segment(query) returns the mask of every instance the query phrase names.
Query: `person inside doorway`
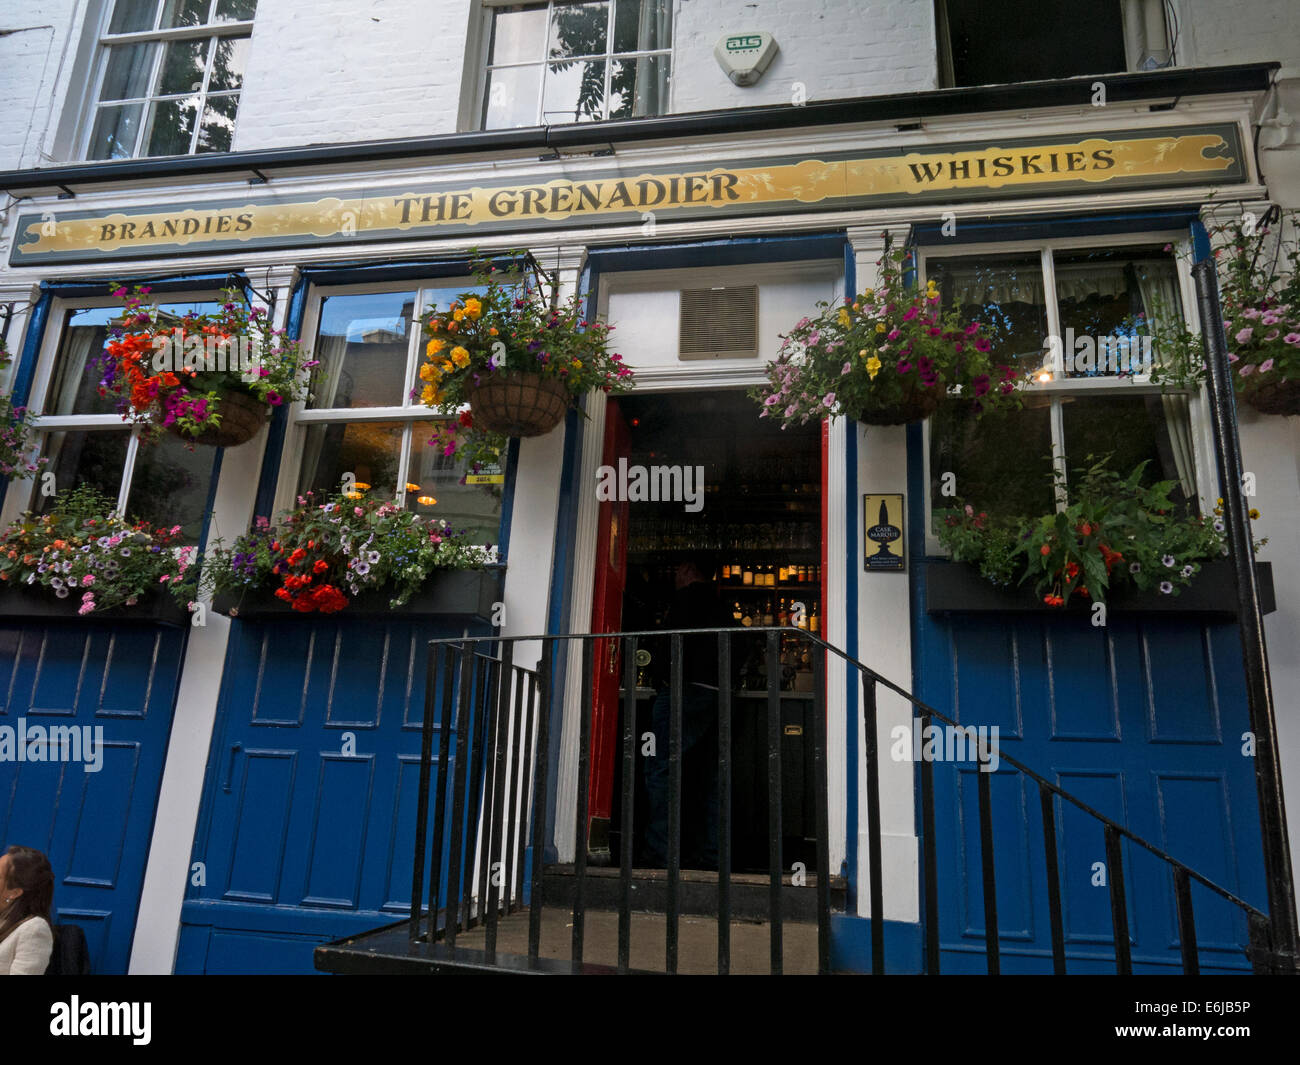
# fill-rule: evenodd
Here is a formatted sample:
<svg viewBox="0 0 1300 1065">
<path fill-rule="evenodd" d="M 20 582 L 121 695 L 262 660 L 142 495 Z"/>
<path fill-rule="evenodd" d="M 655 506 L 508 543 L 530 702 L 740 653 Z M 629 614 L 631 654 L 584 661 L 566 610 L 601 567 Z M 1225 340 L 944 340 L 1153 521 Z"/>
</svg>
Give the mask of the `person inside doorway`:
<svg viewBox="0 0 1300 1065">
<path fill-rule="evenodd" d="M 683 689 L 681 727 L 682 781 L 681 827 L 683 868 L 717 869 L 718 851 L 718 645 L 717 636 L 702 634 L 683 636 L 681 670 Z M 644 761 L 649 814 L 642 853 L 645 865 L 659 869 L 667 864 L 670 761 L 671 668 L 663 669 L 652 713 L 655 742 L 654 755 Z M 695 560 L 679 564 L 674 575 L 675 590 L 665 619 L 666 630 L 728 628 L 735 623 L 721 602 L 709 575 L 713 567 L 705 567 Z"/>
<path fill-rule="evenodd" d="M 0 975 L 44 975 L 54 946 L 50 919 L 54 881 L 51 866 L 45 854 L 32 848 L 14 845 L 0 857 Z"/>
</svg>

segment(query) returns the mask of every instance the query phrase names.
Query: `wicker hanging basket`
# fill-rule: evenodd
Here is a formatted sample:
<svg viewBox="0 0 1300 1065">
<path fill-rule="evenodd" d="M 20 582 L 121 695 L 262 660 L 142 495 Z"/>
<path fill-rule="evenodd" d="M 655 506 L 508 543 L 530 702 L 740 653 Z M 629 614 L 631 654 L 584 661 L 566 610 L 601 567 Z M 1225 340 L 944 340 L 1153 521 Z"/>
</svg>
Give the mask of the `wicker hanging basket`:
<svg viewBox="0 0 1300 1065">
<path fill-rule="evenodd" d="M 469 390 L 469 399 L 475 426 L 512 437 L 532 437 L 546 434 L 562 421 L 570 404 L 570 394 L 557 378 L 529 372 L 503 371 L 491 375 Z"/>
<path fill-rule="evenodd" d="M 182 432 L 175 423 L 168 427 L 168 432 L 187 443 L 218 447 L 234 447 L 246 443 L 256 435 L 266 421 L 268 409 L 265 403 L 247 392 L 233 390 L 223 394 L 217 402 L 217 411 L 221 416 L 221 423 L 216 427 L 207 429 L 196 436 Z"/>
<path fill-rule="evenodd" d="M 900 404 L 891 407 L 849 412 L 857 421 L 869 425 L 885 426 L 907 424 L 923 421 L 936 411 L 940 397 L 938 388 L 929 390 L 912 392 Z"/>
<path fill-rule="evenodd" d="M 1272 415 L 1289 416 L 1300 415 L 1300 379 L 1263 384 L 1244 394 L 1245 400 L 1262 413 Z"/>
</svg>

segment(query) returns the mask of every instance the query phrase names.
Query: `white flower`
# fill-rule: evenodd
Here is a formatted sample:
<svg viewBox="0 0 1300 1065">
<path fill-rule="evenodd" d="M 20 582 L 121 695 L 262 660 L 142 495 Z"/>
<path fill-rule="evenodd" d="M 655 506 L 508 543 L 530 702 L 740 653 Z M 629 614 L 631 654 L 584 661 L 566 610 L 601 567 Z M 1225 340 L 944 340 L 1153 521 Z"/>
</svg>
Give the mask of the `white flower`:
<svg viewBox="0 0 1300 1065">
<path fill-rule="evenodd" d="M 1171 555 L 1166 555 L 1162 557 L 1162 564 L 1167 567 L 1171 568 L 1176 565 L 1176 559 Z"/>
</svg>

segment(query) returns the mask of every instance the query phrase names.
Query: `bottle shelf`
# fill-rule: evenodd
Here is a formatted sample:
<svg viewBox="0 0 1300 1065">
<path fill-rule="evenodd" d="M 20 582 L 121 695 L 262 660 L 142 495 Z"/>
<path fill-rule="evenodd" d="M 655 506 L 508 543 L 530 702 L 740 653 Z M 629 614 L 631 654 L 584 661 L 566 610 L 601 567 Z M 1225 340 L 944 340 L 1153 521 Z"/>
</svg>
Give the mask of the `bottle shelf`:
<svg viewBox="0 0 1300 1065">
<path fill-rule="evenodd" d="M 719 584 L 720 591 L 729 593 L 734 592 L 792 593 L 799 592 L 820 594 L 820 583 L 810 581 L 795 584 L 784 583 L 771 586 L 763 585 L 751 585 L 724 583 Z"/>
</svg>

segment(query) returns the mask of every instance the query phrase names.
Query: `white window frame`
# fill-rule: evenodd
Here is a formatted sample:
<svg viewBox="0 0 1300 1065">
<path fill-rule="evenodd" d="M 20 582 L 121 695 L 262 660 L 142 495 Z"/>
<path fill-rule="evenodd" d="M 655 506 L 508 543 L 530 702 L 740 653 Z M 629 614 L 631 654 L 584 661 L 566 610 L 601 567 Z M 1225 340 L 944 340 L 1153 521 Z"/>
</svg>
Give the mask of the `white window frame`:
<svg viewBox="0 0 1300 1065">
<path fill-rule="evenodd" d="M 125 516 L 140 445 L 141 427 L 127 423 L 119 413 L 51 415 L 36 413 L 43 411 L 68 323 L 69 312 L 120 307 L 120 302 L 110 297 L 76 298 L 59 297 L 52 300 L 28 403 L 38 454 L 44 454 L 47 434 L 68 431 L 95 430 L 129 434 L 115 509 L 116 513 Z M 38 473 L 34 478 L 12 481 L 7 492 L 0 520 L 7 524 L 35 506 L 42 478 Z M 214 290 L 199 289 L 172 293 L 157 293 L 158 303 L 220 302 L 221 294 Z"/>
<path fill-rule="evenodd" d="M 1199 333 L 1195 287 L 1190 268 L 1191 236 L 1184 231 L 1138 232 L 1101 236 L 952 245 L 927 244 L 916 249 L 919 284 L 923 288 L 927 279 L 926 264 L 930 259 L 1029 252 L 1039 252 L 1047 314 L 1047 336 L 1062 335 L 1052 252 L 1103 250 L 1137 245 L 1172 244 L 1171 258 L 1175 265 L 1184 322 L 1191 331 Z M 1217 495 L 1217 476 L 1205 386 L 1174 390 L 1189 395 L 1189 420 L 1193 446 L 1198 502 L 1203 514 Z M 1149 375 L 1140 374 L 1127 378 L 1065 378 L 1063 367 L 1057 366 L 1050 382 L 1033 381 L 1020 387 L 1054 397 L 1070 395 L 1130 395 L 1161 394 L 1161 386 L 1150 382 Z M 933 505 L 931 489 L 931 418 L 923 423 L 923 481 L 926 555 L 939 556 L 950 554 L 933 532 Z M 1048 410 L 1055 472 L 1063 476 L 1071 459 L 1059 450 L 1065 432 L 1061 404 L 1055 401 Z M 1066 504 L 1058 495 L 1058 508 Z"/>
<path fill-rule="evenodd" d="M 419 381 L 418 373 L 426 344 L 420 322 L 431 292 L 468 292 L 477 286 L 474 278 L 459 276 L 332 286 L 312 286 L 302 324 L 302 342 L 315 350 L 323 300 L 327 297 L 392 293 L 415 291 L 416 295 L 408 345 L 407 363 L 401 405 L 346 408 L 309 408 L 306 401 L 297 401 L 289 406 L 289 419 L 276 487 L 274 512 L 280 514 L 295 507 L 308 428 L 314 425 L 366 422 L 404 422 L 394 501 L 399 508 L 405 505 L 412 437 L 417 423 L 452 422 L 455 414 L 441 414 L 409 395 Z M 459 408 L 457 413 L 469 409 L 467 404 Z"/>
<path fill-rule="evenodd" d="M 77 139 L 77 158 L 89 161 L 91 141 L 101 103 L 101 95 L 111 46 L 136 43 L 158 42 L 164 45 L 170 41 L 212 37 L 205 66 L 202 86 L 196 93 L 156 95 L 165 47 L 156 49 L 146 95 L 126 101 L 112 101 L 109 106 L 140 102 L 144 108 L 134 151 L 128 158 L 164 158 L 140 154 L 152 135 L 154 104 L 162 101 L 182 100 L 197 95 L 205 105 L 208 98 L 208 87 L 212 71 L 215 37 L 224 36 L 251 37 L 256 20 L 209 22 L 201 25 L 113 34 L 108 32 L 117 0 L 108 0 L 102 5 L 94 46 L 94 56 Z M 199 107 L 187 155 L 202 154 L 196 152 L 197 140 L 202 127 L 203 108 Z M 221 91 L 216 96 L 238 96 L 242 104 L 243 86 L 237 92 Z M 237 105 L 232 143 L 238 130 L 239 107 Z M 217 0 L 209 0 L 208 17 L 214 13 Z M 160 19 L 163 6 L 159 4 L 155 20 Z"/>
<path fill-rule="evenodd" d="M 551 20 L 547 19 L 548 37 L 542 48 L 540 62 L 508 63 L 490 67 L 488 60 L 492 36 L 492 22 L 497 9 L 512 7 L 545 7 L 549 10 L 565 0 L 479 0 L 481 9 L 478 22 L 477 48 L 469 53 L 478 57 L 473 71 L 467 71 L 466 83 L 473 86 L 468 114 L 462 114 L 462 128 L 470 130 L 526 127 L 486 127 L 485 107 L 490 70 L 539 65 L 539 83 L 537 89 L 537 126 L 571 124 L 566 122 L 550 123 L 543 112 L 548 61 L 547 50 Z M 673 73 L 679 12 L 679 4 L 674 0 L 669 44 L 666 48 L 629 52 L 612 52 L 616 0 L 608 0 L 607 46 L 605 52 L 604 117 L 587 121 L 592 124 L 608 120 L 612 59 L 666 56 L 669 62 L 668 99 L 659 115 L 672 114 L 672 100 L 675 84 Z M 466 50 L 472 48 L 472 34 Z M 593 54 L 584 58 L 599 58 Z"/>
</svg>

